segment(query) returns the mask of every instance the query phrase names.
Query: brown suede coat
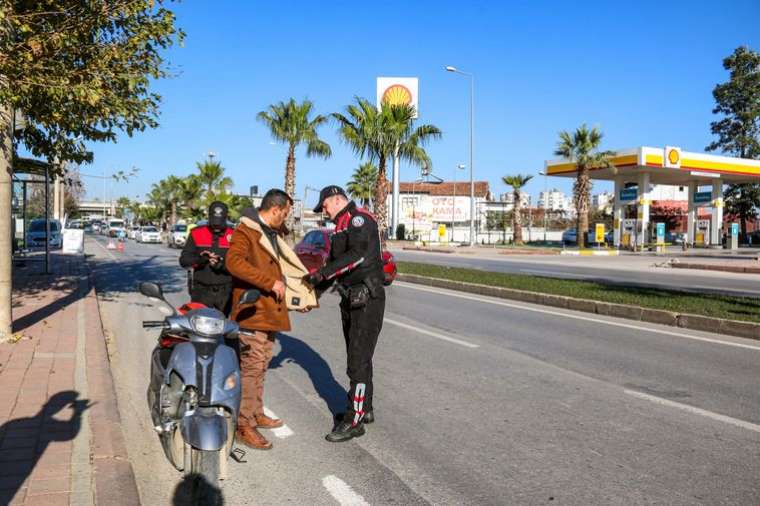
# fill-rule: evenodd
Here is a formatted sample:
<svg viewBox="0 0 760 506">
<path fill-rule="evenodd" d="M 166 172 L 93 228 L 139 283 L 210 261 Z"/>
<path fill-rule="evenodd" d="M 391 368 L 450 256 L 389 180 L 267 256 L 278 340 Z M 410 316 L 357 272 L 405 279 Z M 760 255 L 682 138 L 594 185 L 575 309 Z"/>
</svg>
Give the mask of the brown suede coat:
<svg viewBox="0 0 760 506">
<path fill-rule="evenodd" d="M 227 269 L 233 276 L 233 306 L 246 289 L 255 288 L 261 290 L 262 296 L 255 305 L 238 311 L 233 309 L 232 318 L 240 324 L 243 329 L 266 331 L 286 331 L 291 329 L 287 310 L 301 310 L 318 306 L 316 295 L 312 287 L 301 280 L 308 272 L 294 252 L 280 236 L 277 240 L 280 253 L 279 259 L 270 242 L 257 222 L 244 216 L 233 234 L 230 247 L 225 260 Z M 278 302 L 271 290 L 276 280 L 282 280 L 286 286 L 286 295 L 284 300 Z"/>
<path fill-rule="evenodd" d="M 232 235 L 230 247 L 225 260 L 225 265 L 233 277 L 233 310 L 230 318 L 239 323 L 242 329 L 265 331 L 287 331 L 291 330 L 286 300 L 277 301 L 275 294 L 271 291 L 276 281 L 283 279 L 282 271 L 269 241 L 259 227 L 255 228 L 240 224 Z M 253 305 L 238 309 L 235 305 L 244 291 L 253 288 L 261 290 L 261 298 Z"/>
</svg>

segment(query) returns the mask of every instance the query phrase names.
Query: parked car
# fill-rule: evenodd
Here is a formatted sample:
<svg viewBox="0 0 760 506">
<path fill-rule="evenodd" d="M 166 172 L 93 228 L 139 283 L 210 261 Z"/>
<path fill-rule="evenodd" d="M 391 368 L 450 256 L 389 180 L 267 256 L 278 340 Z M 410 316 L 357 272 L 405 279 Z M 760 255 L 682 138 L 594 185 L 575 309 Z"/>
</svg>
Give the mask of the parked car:
<svg viewBox="0 0 760 506">
<path fill-rule="evenodd" d="M 136 235 L 139 230 L 140 230 L 140 226 L 138 225 L 134 225 L 128 228 L 127 235 L 128 239 L 135 240 L 136 240 Z"/>
<path fill-rule="evenodd" d="M 324 265 L 329 257 L 330 251 L 330 242 L 329 238 L 331 233 L 330 229 L 317 229 L 307 233 L 302 240 L 295 247 L 295 252 L 306 268 L 311 272 L 315 271 Z M 394 256 L 389 251 L 385 250 L 381 253 L 383 258 L 384 284 L 388 287 L 395 279 L 397 275 L 397 267 Z"/>
<path fill-rule="evenodd" d="M 575 227 L 564 231 L 562 235 L 562 241 L 563 245 L 577 245 L 577 231 Z M 586 245 L 596 245 L 595 237 L 596 239 L 595 230 L 589 230 L 587 233 L 587 238 Z M 606 230 L 604 238 L 604 242 L 610 245 L 613 241 L 613 234 L 612 230 Z"/>
<path fill-rule="evenodd" d="M 172 228 L 168 236 L 167 243 L 168 248 L 175 248 L 173 247 L 181 248 L 185 245 L 187 238 L 188 230 L 188 226 L 184 224 L 175 224 Z"/>
<path fill-rule="evenodd" d="M 46 226 L 46 219 L 35 219 L 30 222 L 27 232 L 26 237 L 27 248 L 45 248 Z M 62 241 L 61 224 L 59 220 L 49 220 L 49 248 L 56 249 L 62 248 Z"/>
<path fill-rule="evenodd" d="M 142 226 L 136 234 L 136 242 L 141 243 L 161 243 L 161 235 L 159 230 L 154 226 Z"/>
</svg>

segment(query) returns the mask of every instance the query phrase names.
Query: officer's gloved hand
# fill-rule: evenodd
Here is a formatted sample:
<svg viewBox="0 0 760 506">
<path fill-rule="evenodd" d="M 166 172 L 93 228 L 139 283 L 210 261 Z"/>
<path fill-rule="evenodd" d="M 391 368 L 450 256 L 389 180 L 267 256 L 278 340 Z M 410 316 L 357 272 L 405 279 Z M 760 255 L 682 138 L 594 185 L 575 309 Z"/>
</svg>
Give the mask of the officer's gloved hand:
<svg viewBox="0 0 760 506">
<path fill-rule="evenodd" d="M 312 287 L 316 287 L 318 285 L 323 281 L 324 281 L 324 277 L 319 271 L 315 271 L 304 276 L 302 279 L 304 282 Z"/>
</svg>

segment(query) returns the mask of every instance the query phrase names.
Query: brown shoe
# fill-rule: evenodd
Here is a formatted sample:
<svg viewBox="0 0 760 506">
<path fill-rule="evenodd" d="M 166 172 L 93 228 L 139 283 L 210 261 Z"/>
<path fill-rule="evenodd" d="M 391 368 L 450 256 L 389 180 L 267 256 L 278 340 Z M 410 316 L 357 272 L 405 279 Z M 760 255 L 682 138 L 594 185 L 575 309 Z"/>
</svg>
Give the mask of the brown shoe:
<svg viewBox="0 0 760 506">
<path fill-rule="evenodd" d="M 270 429 L 278 428 L 284 425 L 283 421 L 280 419 L 274 419 L 269 417 L 265 415 L 256 415 L 255 418 L 257 428 Z"/>
<path fill-rule="evenodd" d="M 270 442 L 254 428 L 247 424 L 240 424 L 236 434 L 237 439 L 247 446 L 253 449 L 264 450 L 268 450 L 272 448 L 272 443 Z"/>
</svg>

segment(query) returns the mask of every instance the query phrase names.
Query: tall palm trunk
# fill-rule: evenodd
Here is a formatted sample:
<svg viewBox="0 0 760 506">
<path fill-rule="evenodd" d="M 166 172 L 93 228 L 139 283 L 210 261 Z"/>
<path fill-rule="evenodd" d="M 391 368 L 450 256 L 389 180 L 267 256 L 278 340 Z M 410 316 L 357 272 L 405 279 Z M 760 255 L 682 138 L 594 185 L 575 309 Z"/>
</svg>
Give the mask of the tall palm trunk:
<svg viewBox="0 0 760 506">
<path fill-rule="evenodd" d="M 0 343 L 7 341 L 12 335 L 12 306 L 11 302 L 12 292 L 12 272 L 11 267 L 12 247 L 10 211 L 12 204 L 12 167 L 13 153 L 12 134 L 13 130 L 11 106 L 7 104 L 0 104 L 0 209 L 5 209 L 8 214 L 2 213 L 5 217 L 0 219 Z M 1 79 L 0 85 L 7 86 L 7 80 Z"/>
<path fill-rule="evenodd" d="M 172 201 L 171 206 L 171 226 L 172 226 L 176 225 L 177 219 L 177 203 L 174 201 Z"/>
<path fill-rule="evenodd" d="M 289 146 L 285 172 L 285 191 L 291 198 L 295 200 L 295 151 L 296 145 L 292 142 Z M 291 213 L 286 220 L 286 225 L 288 232 L 286 239 L 287 242 L 291 245 L 295 244 L 295 233 L 294 229 L 295 223 L 295 218 L 294 213 Z"/>
<path fill-rule="evenodd" d="M 387 172 L 385 155 L 380 155 L 378 162 L 378 173 L 375 188 L 374 213 L 378 222 L 378 226 L 381 239 L 384 243 L 386 237 L 387 223 L 387 180 L 386 176 Z"/>
<path fill-rule="evenodd" d="M 576 203 L 577 221 L 577 243 L 580 248 L 586 248 L 586 242 L 589 219 L 589 197 L 590 183 L 588 167 L 584 166 L 578 166 L 578 175 L 574 185 L 574 191 Z"/>
<path fill-rule="evenodd" d="M 523 245 L 522 234 L 521 221 L 520 198 L 520 194 L 518 189 L 515 189 L 513 193 L 514 208 L 513 209 L 513 241 L 515 245 Z"/>
</svg>

